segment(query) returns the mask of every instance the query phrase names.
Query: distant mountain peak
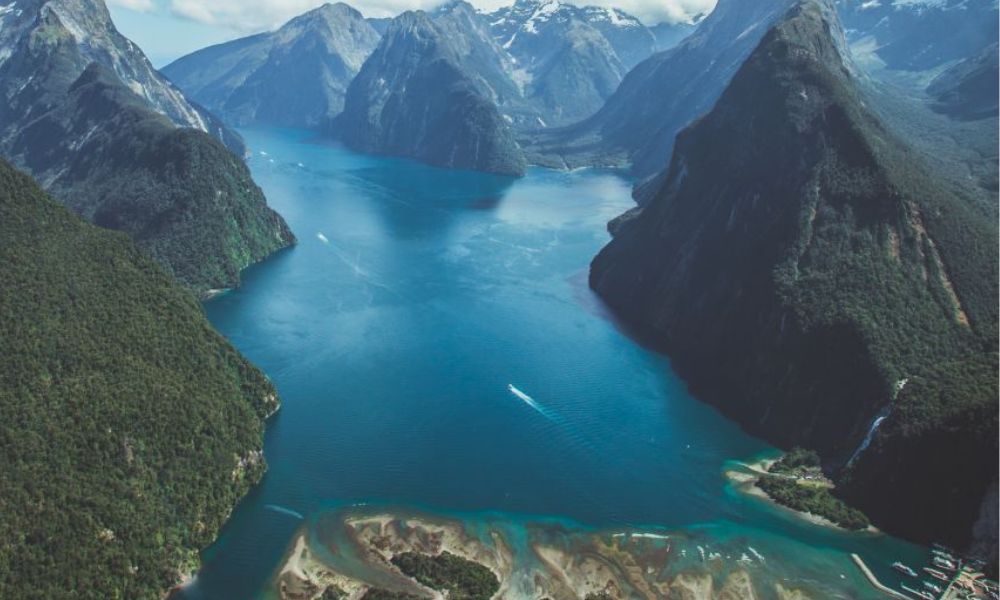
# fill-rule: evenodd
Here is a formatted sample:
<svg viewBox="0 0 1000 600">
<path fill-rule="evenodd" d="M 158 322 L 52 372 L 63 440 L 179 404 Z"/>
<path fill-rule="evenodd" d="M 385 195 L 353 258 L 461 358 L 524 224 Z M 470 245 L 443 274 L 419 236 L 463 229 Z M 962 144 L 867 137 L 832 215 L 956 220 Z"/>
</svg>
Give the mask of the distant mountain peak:
<svg viewBox="0 0 1000 600">
<path fill-rule="evenodd" d="M 510 119 L 500 112 L 500 106 L 519 99 L 517 88 L 507 75 L 508 63 L 490 36 L 482 16 L 473 12 L 467 3 L 453 3 L 435 11 L 437 19 L 422 11 L 409 11 L 393 19 L 376 49 L 348 88 L 343 112 L 332 122 L 331 133 L 354 148 L 375 153 L 411 157 L 434 165 L 517 175 L 524 174 L 525 160 L 510 128 Z"/>
<path fill-rule="evenodd" d="M 379 42 L 380 34 L 362 14 L 346 3 L 325 4 L 292 19 L 275 31 L 236 40 L 201 50 L 177 60 L 162 71 L 194 98 L 235 124 L 263 123 L 285 127 L 314 128 L 324 127 L 342 110 L 344 95 L 349 84 Z"/>
<path fill-rule="evenodd" d="M 480 14 L 482 11 L 465 0 L 449 0 L 430 11 L 430 14 L 435 15 L 458 11 Z"/>
<path fill-rule="evenodd" d="M 611 7 L 599 7 L 587 6 L 582 9 L 591 19 L 599 21 L 605 20 L 615 27 L 626 28 L 643 26 L 639 19 L 627 13 L 620 9 Z"/>
<path fill-rule="evenodd" d="M 344 18 L 351 18 L 364 19 L 363 15 L 357 10 L 349 5 L 341 2 L 330 3 L 329 2 L 322 5 L 288 21 L 283 27 L 289 26 L 298 22 L 304 22 L 317 19 L 323 19 L 329 22 L 335 22 Z"/>
</svg>

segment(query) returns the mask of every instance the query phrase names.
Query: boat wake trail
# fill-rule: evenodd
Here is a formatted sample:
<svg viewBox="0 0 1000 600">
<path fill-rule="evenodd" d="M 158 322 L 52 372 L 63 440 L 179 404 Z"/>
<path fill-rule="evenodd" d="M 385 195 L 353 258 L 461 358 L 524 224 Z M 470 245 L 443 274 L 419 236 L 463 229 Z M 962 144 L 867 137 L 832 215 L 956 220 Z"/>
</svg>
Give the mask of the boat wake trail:
<svg viewBox="0 0 1000 600">
<path fill-rule="evenodd" d="M 302 514 L 290 509 L 280 506 L 272 504 L 267 504 L 265 508 L 284 515 L 290 516 L 299 520 L 304 520 L 304 516 Z"/>
<path fill-rule="evenodd" d="M 545 417 L 550 420 L 554 420 L 552 415 L 536 402 L 533 398 L 517 388 L 512 384 L 508 384 L 508 391 L 521 400 L 534 410 Z"/>
</svg>

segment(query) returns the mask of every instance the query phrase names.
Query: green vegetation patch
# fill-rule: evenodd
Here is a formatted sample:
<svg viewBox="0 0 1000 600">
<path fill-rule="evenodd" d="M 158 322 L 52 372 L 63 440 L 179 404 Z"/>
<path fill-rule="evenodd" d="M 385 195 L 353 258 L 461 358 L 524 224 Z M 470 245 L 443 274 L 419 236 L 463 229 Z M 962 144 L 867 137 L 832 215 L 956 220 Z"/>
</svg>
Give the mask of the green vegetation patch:
<svg viewBox="0 0 1000 600">
<path fill-rule="evenodd" d="M 451 600 L 488 600 L 499 591 L 500 583 L 495 574 L 485 566 L 447 552 L 434 556 L 411 552 L 395 555 L 392 560 L 393 564 L 405 574 L 412 577 L 422 584 L 439 591 L 447 591 Z"/>
<path fill-rule="evenodd" d="M 796 447 L 783 456 L 769 468 L 770 473 L 793 475 L 798 477 L 817 476 L 822 475 L 820 458 L 818 454 L 814 451 Z"/>
<path fill-rule="evenodd" d="M 805 512 L 822 517 L 846 529 L 857 530 L 866 528 L 870 524 L 868 518 L 860 511 L 847 505 L 841 500 L 832 495 L 830 489 L 824 486 L 798 482 L 793 478 L 771 475 L 761 477 L 757 484 L 771 499 L 780 504 L 801 512 Z"/>
</svg>

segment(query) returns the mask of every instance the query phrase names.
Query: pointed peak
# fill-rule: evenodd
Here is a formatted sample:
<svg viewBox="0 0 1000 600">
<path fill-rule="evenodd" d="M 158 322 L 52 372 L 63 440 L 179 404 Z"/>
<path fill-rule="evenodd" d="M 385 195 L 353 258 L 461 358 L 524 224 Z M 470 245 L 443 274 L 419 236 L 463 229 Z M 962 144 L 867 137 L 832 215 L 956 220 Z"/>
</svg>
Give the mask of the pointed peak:
<svg viewBox="0 0 1000 600">
<path fill-rule="evenodd" d="M 413 10 L 404 12 L 392 19 L 386 32 L 386 36 L 400 31 L 416 29 L 429 29 L 433 28 L 433 24 L 429 15 L 425 12 L 421 10 Z"/>
<path fill-rule="evenodd" d="M 285 24 L 281 29 L 298 26 L 303 26 L 312 23 L 323 22 L 327 23 L 345 20 L 363 20 L 364 16 L 358 10 L 347 4 L 340 2 L 334 3 L 326 3 L 320 6 L 295 17 Z"/>
<path fill-rule="evenodd" d="M 430 11 L 433 14 L 438 14 L 457 11 L 463 11 L 478 12 L 478 10 L 470 3 L 464 0 L 450 0 L 439 5 Z"/>
</svg>

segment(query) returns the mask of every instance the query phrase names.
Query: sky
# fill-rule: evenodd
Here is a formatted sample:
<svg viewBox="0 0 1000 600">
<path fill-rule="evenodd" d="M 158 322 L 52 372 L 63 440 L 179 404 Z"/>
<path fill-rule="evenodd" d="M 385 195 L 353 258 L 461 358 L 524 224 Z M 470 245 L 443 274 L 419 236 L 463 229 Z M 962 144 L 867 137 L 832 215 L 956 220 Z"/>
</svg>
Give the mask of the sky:
<svg viewBox="0 0 1000 600">
<path fill-rule="evenodd" d="M 158 68 L 173 60 L 200 48 L 250 34 L 273 29 L 295 16 L 323 4 L 323 0 L 107 0 L 117 27 L 143 49 Z M 709 12 L 717 0 L 578 0 L 574 3 L 617 7 L 634 15 L 650 25 L 662 22 L 688 21 L 697 15 Z M 407 10 L 432 8 L 443 0 L 347 0 L 367 17 L 390 17 Z M 471 0 L 472 4 L 482 9 L 493 10 L 514 0 Z"/>
</svg>

